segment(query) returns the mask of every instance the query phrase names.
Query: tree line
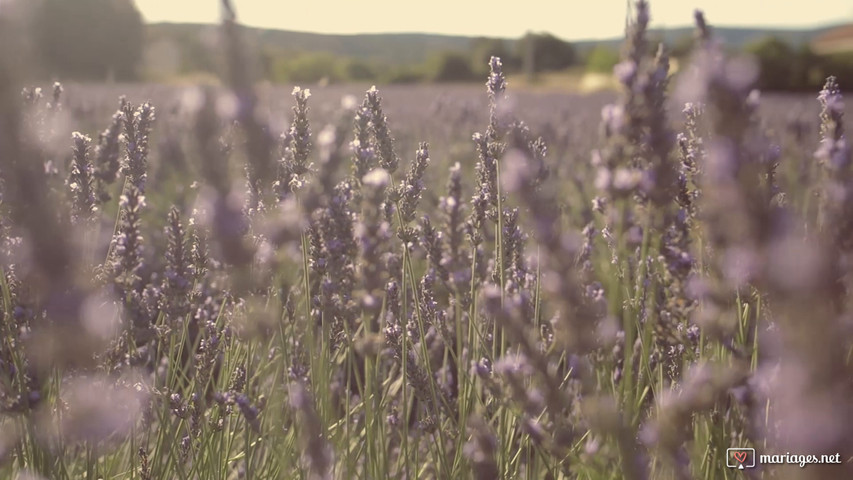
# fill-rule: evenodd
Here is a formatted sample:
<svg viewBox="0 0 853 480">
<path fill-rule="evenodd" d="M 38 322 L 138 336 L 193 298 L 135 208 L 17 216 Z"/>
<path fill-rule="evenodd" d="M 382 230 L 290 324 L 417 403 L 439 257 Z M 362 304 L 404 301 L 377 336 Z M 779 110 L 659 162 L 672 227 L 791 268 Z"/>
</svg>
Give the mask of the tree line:
<svg viewBox="0 0 853 480">
<path fill-rule="evenodd" d="M 256 65 L 259 78 L 282 83 L 311 83 L 323 80 L 334 82 L 359 81 L 384 83 L 481 81 L 485 74 L 490 56 L 501 56 L 507 74 L 524 73 L 532 77 L 542 73 L 573 68 L 579 71 L 610 73 L 619 59 L 619 51 L 605 44 L 583 49 L 550 34 L 530 32 L 520 39 L 511 41 L 497 38 L 473 38 L 467 49 L 436 51 L 423 63 L 401 65 L 318 52 L 283 52 L 260 46 Z M 93 81 L 165 79 L 142 62 L 147 45 L 144 21 L 132 0 L 28 0 L 29 40 L 38 67 L 35 73 L 46 79 L 56 78 Z M 838 77 L 842 85 L 850 85 L 853 80 L 853 53 L 822 56 L 814 54 L 807 45 L 792 45 L 778 38 L 769 37 L 744 45 L 743 50 L 754 57 L 761 68 L 757 86 L 764 90 L 817 90 L 829 73 Z M 203 45 L 190 35 L 176 40 L 182 58 L 176 74 L 199 73 L 218 74 L 217 51 Z M 687 58 L 691 48 L 690 38 L 684 38 L 670 46 L 672 56 L 680 61 Z"/>
</svg>

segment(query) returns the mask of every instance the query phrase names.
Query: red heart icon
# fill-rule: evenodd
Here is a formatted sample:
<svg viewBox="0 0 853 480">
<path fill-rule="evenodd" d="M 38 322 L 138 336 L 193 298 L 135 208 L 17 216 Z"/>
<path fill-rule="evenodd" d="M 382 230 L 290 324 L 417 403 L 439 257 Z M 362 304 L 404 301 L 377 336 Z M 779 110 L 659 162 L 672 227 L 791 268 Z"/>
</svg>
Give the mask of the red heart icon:
<svg viewBox="0 0 853 480">
<path fill-rule="evenodd" d="M 743 451 L 739 452 L 733 452 L 733 455 L 736 460 L 740 463 L 744 463 L 747 459 L 747 452 Z"/>
</svg>

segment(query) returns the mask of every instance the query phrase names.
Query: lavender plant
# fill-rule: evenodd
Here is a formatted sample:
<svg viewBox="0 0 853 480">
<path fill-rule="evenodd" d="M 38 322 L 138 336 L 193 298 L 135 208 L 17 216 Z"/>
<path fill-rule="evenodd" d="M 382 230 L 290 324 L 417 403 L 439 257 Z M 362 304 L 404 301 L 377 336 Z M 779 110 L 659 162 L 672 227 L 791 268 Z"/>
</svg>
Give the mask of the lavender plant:
<svg viewBox="0 0 853 480">
<path fill-rule="evenodd" d="M 490 58 L 482 122 L 465 87 L 450 87 L 430 111 L 417 87 L 369 89 L 360 102 L 323 103 L 351 87 L 299 88 L 267 100 L 255 87 L 233 5 L 223 0 L 227 89 L 144 91 L 149 103 L 121 99 L 118 114 L 79 119 L 88 86 L 44 88 L 20 89 L 0 34 L 0 478 L 34 474 L 42 478 L 406 478 L 698 479 L 739 478 L 725 450 L 754 447 L 759 455 L 785 452 L 833 456 L 838 462 L 796 466 L 766 464 L 744 472 L 748 478 L 812 479 L 849 478 L 853 444 L 848 418 L 851 412 L 850 244 L 851 152 L 844 127 L 845 109 L 838 79 L 829 77 L 807 126 L 780 129 L 765 109 L 788 103 L 753 92 L 749 66 L 726 54 L 700 12 L 693 60 L 674 74 L 665 48 L 651 46 L 649 1 L 633 2 L 621 61 L 614 70 L 620 95 L 580 98 L 515 92 L 499 58 Z M 285 111 L 278 97 L 293 103 L 291 122 L 279 133 L 258 106 L 271 105 L 270 119 Z M 187 167 L 161 174 L 176 148 L 186 152 Z M 79 121 L 79 132 L 62 131 L 59 113 Z M 54 152 L 51 139 L 61 137 L 61 155 Z M 106 131 L 86 131 L 107 119 Z"/>
</svg>

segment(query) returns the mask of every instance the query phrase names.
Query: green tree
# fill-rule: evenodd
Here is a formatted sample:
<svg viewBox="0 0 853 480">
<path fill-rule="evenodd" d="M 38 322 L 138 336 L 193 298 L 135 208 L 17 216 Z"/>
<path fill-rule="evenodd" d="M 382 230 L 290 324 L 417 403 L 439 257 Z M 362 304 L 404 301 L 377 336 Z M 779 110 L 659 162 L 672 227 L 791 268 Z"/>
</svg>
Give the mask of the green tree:
<svg viewBox="0 0 853 480">
<path fill-rule="evenodd" d="M 498 38 L 477 37 L 471 41 L 470 48 L 473 65 L 473 70 L 483 78 L 489 72 L 489 63 L 492 56 L 501 58 L 505 73 L 519 70 L 521 65 L 520 58 L 513 54 L 507 45 L 505 40 Z"/>
<path fill-rule="evenodd" d="M 516 45 L 517 55 L 524 60 L 526 69 L 530 70 L 534 73 L 564 69 L 577 63 L 577 54 L 573 45 L 547 33 L 527 33 Z"/>
<path fill-rule="evenodd" d="M 598 45 L 588 53 L 586 60 L 586 67 L 587 71 L 598 73 L 612 73 L 614 67 L 620 60 L 619 52 L 604 45 Z"/>
<path fill-rule="evenodd" d="M 379 78 L 383 83 L 400 84 L 413 84 L 423 82 L 427 77 L 423 65 L 411 66 L 413 65 L 400 65 L 398 66 L 389 67 Z"/>
<path fill-rule="evenodd" d="M 457 82 L 470 81 L 479 78 L 474 72 L 471 67 L 470 57 L 462 53 L 453 51 L 443 51 L 429 59 L 427 70 L 429 73 L 429 79 L 438 82 Z"/>
<path fill-rule="evenodd" d="M 352 58 L 346 60 L 343 67 L 343 75 L 345 80 L 350 81 L 374 81 L 378 77 L 377 68 L 369 62 L 361 59 Z"/>
<path fill-rule="evenodd" d="M 826 77 L 822 63 L 821 58 L 812 52 L 808 44 L 802 44 L 796 51 L 796 55 L 793 70 L 793 78 L 797 89 L 813 91 L 819 91 L 825 83 Z"/>
<path fill-rule="evenodd" d="M 761 89 L 773 90 L 778 89 L 792 89 L 795 85 L 796 52 L 789 44 L 775 37 L 767 37 L 745 46 L 745 51 L 755 56 L 760 68 L 757 87 Z"/>
<path fill-rule="evenodd" d="M 673 41 L 672 45 L 669 47 L 670 57 L 682 60 L 689 58 L 693 51 L 695 40 L 693 35 L 682 35 Z"/>
<path fill-rule="evenodd" d="M 830 75 L 836 76 L 841 88 L 846 89 L 853 87 L 853 53 L 839 53 L 819 58 L 817 60 L 818 64 L 810 70 L 810 79 L 813 84 L 816 79 L 826 80 L 824 79 Z"/>
<path fill-rule="evenodd" d="M 64 78 L 87 79 L 102 79 L 112 76 L 119 79 L 130 79 L 135 77 L 138 63 L 142 57 L 144 38 L 144 25 L 140 14 L 132 0 L 41 0 L 34 10 L 32 28 L 33 41 L 46 73 Z"/>
<path fill-rule="evenodd" d="M 331 54 L 320 52 L 316 53 L 302 53 L 295 58 L 289 59 L 282 58 L 275 61 L 273 68 L 273 74 L 274 80 L 279 82 L 310 83 L 325 81 L 334 83 L 341 79 L 341 59 Z"/>
</svg>

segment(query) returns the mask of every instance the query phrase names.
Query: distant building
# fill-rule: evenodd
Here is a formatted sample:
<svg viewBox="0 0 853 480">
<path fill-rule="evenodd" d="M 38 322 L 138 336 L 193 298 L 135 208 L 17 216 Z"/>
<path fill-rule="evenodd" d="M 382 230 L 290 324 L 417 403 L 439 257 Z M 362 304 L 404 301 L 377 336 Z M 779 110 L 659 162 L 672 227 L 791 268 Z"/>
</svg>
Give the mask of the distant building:
<svg viewBox="0 0 853 480">
<path fill-rule="evenodd" d="M 843 53 L 853 53 L 853 24 L 833 28 L 819 35 L 813 39 L 810 46 L 813 52 L 819 55 L 827 55 Z"/>
</svg>

